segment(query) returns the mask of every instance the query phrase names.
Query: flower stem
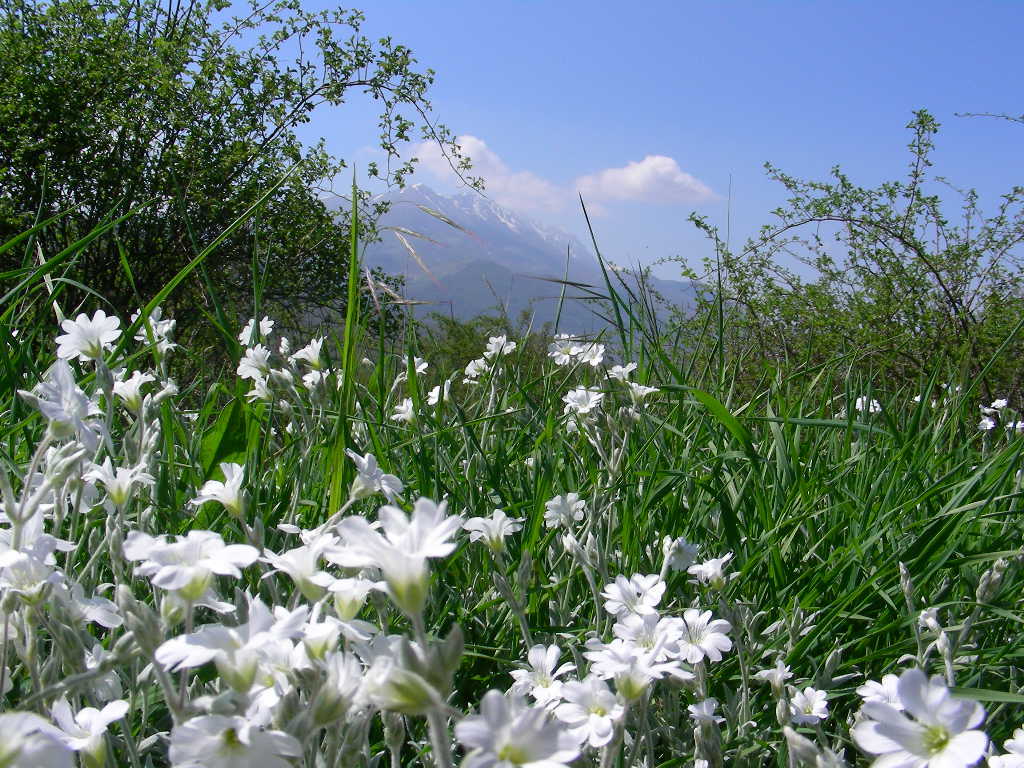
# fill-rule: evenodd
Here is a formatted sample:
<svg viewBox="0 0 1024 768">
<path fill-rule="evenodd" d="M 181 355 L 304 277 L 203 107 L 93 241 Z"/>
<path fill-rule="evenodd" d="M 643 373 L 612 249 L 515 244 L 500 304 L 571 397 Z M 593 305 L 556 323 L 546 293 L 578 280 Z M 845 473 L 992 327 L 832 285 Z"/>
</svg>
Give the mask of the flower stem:
<svg viewBox="0 0 1024 768">
<path fill-rule="evenodd" d="M 434 709 L 427 713 L 428 728 L 435 765 L 439 768 L 453 768 L 453 762 L 447 725 L 441 711 Z M 417 613 L 410 616 L 414 631 L 414 637 L 424 653 L 428 650 L 428 643 L 422 613 Z"/>
</svg>

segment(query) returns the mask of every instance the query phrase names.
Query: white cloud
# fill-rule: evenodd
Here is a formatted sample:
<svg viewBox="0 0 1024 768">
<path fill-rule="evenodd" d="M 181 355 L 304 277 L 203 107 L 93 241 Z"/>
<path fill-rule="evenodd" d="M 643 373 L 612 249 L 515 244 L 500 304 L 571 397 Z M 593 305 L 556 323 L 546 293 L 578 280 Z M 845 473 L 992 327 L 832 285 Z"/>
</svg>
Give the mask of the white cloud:
<svg viewBox="0 0 1024 768">
<path fill-rule="evenodd" d="M 639 162 L 631 162 L 623 168 L 611 168 L 578 178 L 571 187 L 560 186 L 529 171 L 514 171 L 480 138 L 464 134 L 456 139 L 462 150 L 473 161 L 471 175 L 483 177 L 486 184 L 486 194 L 500 204 L 514 210 L 529 213 L 557 213 L 577 204 L 577 192 L 582 194 L 589 211 L 598 215 L 605 211 L 600 201 L 631 200 L 666 204 L 694 204 L 708 202 L 718 199 L 716 194 L 700 180 L 681 170 L 675 158 L 659 155 L 649 155 Z M 453 183 L 458 178 L 436 143 L 424 142 L 417 146 L 414 153 L 419 159 L 418 169 L 425 171 L 442 182 Z"/>
<path fill-rule="evenodd" d="M 575 186 L 585 199 L 591 198 L 599 200 L 632 200 L 656 203 L 694 204 L 713 201 L 718 198 L 710 188 L 698 179 L 682 170 L 675 159 L 661 155 L 649 155 L 639 162 L 631 162 L 624 167 L 606 169 L 594 174 L 583 176 L 576 180 Z"/>
<path fill-rule="evenodd" d="M 471 135 L 464 135 L 456 139 L 463 153 L 472 159 L 473 166 L 469 175 L 483 177 L 486 184 L 485 193 L 500 204 L 514 210 L 525 212 L 547 212 L 563 210 L 572 199 L 572 193 L 529 171 L 512 171 L 504 162 L 483 140 Z M 454 182 L 457 176 L 435 142 L 423 142 L 416 149 L 415 154 L 419 159 L 418 168 L 427 171 L 441 181 Z"/>
</svg>

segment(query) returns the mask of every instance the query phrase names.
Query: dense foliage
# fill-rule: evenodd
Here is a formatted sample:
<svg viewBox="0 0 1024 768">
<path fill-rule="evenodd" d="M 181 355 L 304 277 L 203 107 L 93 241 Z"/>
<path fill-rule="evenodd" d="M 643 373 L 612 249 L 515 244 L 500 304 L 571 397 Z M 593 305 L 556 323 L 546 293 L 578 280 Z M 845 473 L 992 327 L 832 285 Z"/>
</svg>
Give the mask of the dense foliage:
<svg viewBox="0 0 1024 768">
<path fill-rule="evenodd" d="M 854 366 L 870 366 L 888 386 L 901 386 L 944 365 L 966 376 L 979 375 L 1014 330 L 1024 311 L 1024 186 L 1015 187 L 1002 196 L 994 212 L 983 213 L 974 190 L 963 191 L 931 175 L 933 139 L 940 126 L 929 113 L 920 110 L 911 123 L 910 164 L 906 180 L 886 182 L 874 188 L 861 187 L 837 166 L 828 181 L 803 181 L 769 165 L 769 176 L 783 184 L 791 198 L 774 213 L 777 219 L 736 253 L 725 247 L 716 230 L 699 217 L 694 219 L 715 241 L 715 258 L 707 259 L 700 277 L 708 286 L 703 308 L 715 311 L 721 286 L 723 338 L 727 346 L 726 357 L 758 362 L 811 367 L 846 354 Z M 1020 393 L 1024 387 L 1024 369 L 1017 363 L 1024 352 L 1024 339 L 1016 335 L 996 366 L 987 369 L 982 386 L 991 397 L 995 391 Z M 700 336 L 703 311 L 690 324 L 692 334 Z M 798 270 L 782 266 L 795 260 L 807 266 Z M 940 187 L 955 198 L 940 198 Z"/>
</svg>

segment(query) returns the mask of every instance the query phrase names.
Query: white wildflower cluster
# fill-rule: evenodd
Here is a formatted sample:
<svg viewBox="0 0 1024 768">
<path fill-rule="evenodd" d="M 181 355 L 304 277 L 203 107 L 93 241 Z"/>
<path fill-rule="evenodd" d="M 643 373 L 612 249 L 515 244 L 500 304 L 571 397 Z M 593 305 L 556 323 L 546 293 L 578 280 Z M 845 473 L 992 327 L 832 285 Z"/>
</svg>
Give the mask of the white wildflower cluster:
<svg viewBox="0 0 1024 768">
<path fill-rule="evenodd" d="M 637 363 L 615 364 L 598 374 L 591 370 L 601 367 L 605 358 L 605 345 L 560 333 L 549 346 L 549 355 L 557 365 L 577 364 L 574 372 L 582 376 L 584 381 L 568 390 L 562 398 L 565 429 L 570 434 L 582 434 L 596 452 L 602 464 L 614 474 L 618 472 L 625 454 L 629 435 L 653 397 L 660 392 L 659 388 L 633 381 L 630 376 L 638 369 Z"/>
<path fill-rule="evenodd" d="M 557 334 L 548 348 L 548 355 L 558 366 L 566 366 L 574 363 L 588 365 L 595 368 L 601 365 L 605 354 L 605 345 L 595 342 L 588 341 L 566 334 Z"/>
<path fill-rule="evenodd" d="M 237 337 L 244 349 L 236 370 L 239 378 L 250 381 L 252 388 L 245 396 L 251 402 L 276 403 L 283 413 L 290 414 L 294 407 L 307 401 L 314 406 L 321 405 L 326 401 L 329 386 L 341 387 L 342 375 L 326 363 L 323 354 L 324 337 L 314 337 L 303 347 L 293 352 L 291 342 L 285 337 L 279 338 L 276 354 L 273 350 L 272 337 L 275 322 L 266 316 L 259 321 L 252 317 Z M 294 424 L 290 422 L 290 429 L 294 429 Z"/>
<path fill-rule="evenodd" d="M 997 398 L 987 406 L 983 405 L 979 406 L 982 416 L 978 424 L 979 431 L 988 433 L 994 430 L 1001 424 L 1008 438 L 1012 438 L 1024 433 L 1024 418 L 1017 409 L 1011 408 L 1007 398 Z"/>
<path fill-rule="evenodd" d="M 508 340 L 506 335 L 490 336 L 482 357 L 472 360 L 464 369 L 463 383 L 473 385 L 478 384 L 483 376 L 491 372 L 498 374 L 501 358 L 509 355 L 517 349 L 517 342 Z"/>
</svg>

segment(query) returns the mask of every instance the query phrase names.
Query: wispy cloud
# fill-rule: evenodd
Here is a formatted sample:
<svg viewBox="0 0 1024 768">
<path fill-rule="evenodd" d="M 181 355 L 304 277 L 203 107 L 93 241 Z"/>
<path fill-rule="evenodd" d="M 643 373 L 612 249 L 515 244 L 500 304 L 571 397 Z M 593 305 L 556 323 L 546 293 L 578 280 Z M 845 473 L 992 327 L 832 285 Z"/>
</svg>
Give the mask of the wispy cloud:
<svg viewBox="0 0 1024 768">
<path fill-rule="evenodd" d="M 681 169 L 675 159 L 660 155 L 649 155 L 639 162 L 630 162 L 625 167 L 605 169 L 579 178 L 569 186 L 558 185 L 527 170 L 514 171 L 480 138 L 470 135 L 457 137 L 461 149 L 473 162 L 472 175 L 485 178 L 487 194 L 500 204 L 511 209 L 527 213 L 558 213 L 575 204 L 577 192 L 582 194 L 591 212 L 602 213 L 602 202 L 630 200 L 662 204 L 698 204 L 717 200 L 718 196 L 703 182 Z M 454 182 L 455 174 L 435 143 L 425 142 L 416 147 L 415 154 L 419 159 L 419 168 L 442 182 Z"/>
</svg>

